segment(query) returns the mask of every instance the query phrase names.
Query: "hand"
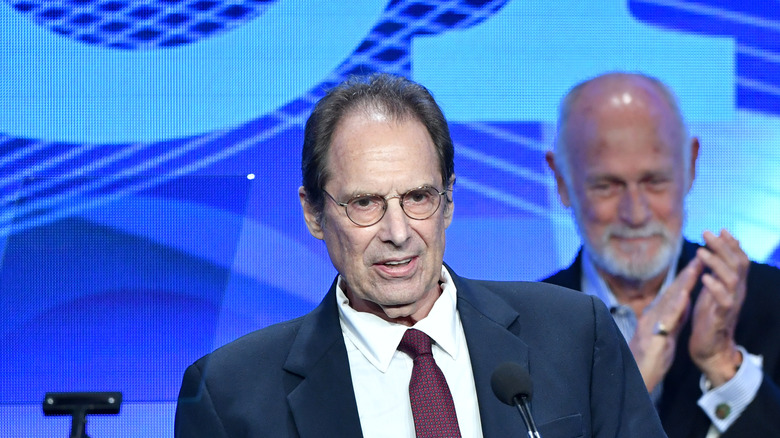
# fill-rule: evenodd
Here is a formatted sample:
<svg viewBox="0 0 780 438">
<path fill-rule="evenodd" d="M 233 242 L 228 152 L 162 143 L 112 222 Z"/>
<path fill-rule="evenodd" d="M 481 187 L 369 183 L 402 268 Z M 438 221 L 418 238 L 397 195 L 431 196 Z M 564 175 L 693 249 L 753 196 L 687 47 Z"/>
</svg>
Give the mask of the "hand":
<svg viewBox="0 0 780 438">
<path fill-rule="evenodd" d="M 715 388 L 733 378 L 742 360 L 742 356 L 737 349 L 734 339 L 734 333 L 737 321 L 746 293 L 746 282 L 750 262 L 737 240 L 727 230 L 722 230 L 719 237 L 708 231 L 703 234 L 706 246 L 698 250 L 696 258 L 701 260 L 710 271 L 702 276 L 703 287 L 695 303 L 692 315 L 692 333 L 689 344 L 690 355 L 693 361 Z"/>
<path fill-rule="evenodd" d="M 679 333 L 687 318 L 689 311 L 690 293 L 702 272 L 704 264 L 695 257 L 678 275 L 665 291 L 653 307 L 644 311 L 638 319 L 636 332 L 630 342 L 629 347 L 638 366 L 648 391 L 651 392 L 657 384 L 661 382 L 673 362 L 677 339 Z M 659 333 L 659 328 L 664 329 Z"/>
</svg>

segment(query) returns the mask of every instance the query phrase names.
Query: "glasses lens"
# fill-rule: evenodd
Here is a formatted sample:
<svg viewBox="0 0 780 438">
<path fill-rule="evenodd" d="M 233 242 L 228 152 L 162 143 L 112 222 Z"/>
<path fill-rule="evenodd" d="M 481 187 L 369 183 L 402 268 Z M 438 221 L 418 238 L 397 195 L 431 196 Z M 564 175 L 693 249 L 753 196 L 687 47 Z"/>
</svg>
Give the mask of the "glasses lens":
<svg viewBox="0 0 780 438">
<path fill-rule="evenodd" d="M 426 187 L 412 190 L 406 193 L 403 197 L 402 201 L 404 210 L 409 217 L 416 219 L 426 219 L 432 215 L 438 208 L 440 201 L 440 195 L 436 190 L 430 187 Z"/>
<path fill-rule="evenodd" d="M 350 200 L 347 205 L 347 214 L 350 219 L 357 224 L 362 225 L 370 225 L 378 221 L 381 217 L 385 208 L 385 199 L 377 195 L 362 195 Z"/>
</svg>

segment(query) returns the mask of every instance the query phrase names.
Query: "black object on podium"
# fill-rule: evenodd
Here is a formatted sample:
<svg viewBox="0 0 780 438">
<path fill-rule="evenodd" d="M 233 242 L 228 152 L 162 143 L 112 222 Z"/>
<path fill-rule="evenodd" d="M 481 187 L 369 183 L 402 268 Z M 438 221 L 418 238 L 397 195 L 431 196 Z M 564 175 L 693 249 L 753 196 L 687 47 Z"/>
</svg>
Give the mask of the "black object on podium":
<svg viewBox="0 0 780 438">
<path fill-rule="evenodd" d="M 43 402 L 43 411 L 46 416 L 55 416 L 72 415 L 72 421 L 70 438 L 90 438 L 86 433 L 86 414 L 119 414 L 122 397 L 122 392 L 47 392 Z"/>
</svg>

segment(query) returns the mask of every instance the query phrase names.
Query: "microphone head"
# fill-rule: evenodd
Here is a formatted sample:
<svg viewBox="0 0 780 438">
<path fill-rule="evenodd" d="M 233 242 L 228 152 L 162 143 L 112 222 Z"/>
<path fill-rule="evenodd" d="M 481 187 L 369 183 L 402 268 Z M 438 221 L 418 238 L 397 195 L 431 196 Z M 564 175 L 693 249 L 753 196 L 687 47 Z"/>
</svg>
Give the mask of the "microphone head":
<svg viewBox="0 0 780 438">
<path fill-rule="evenodd" d="M 530 402 L 533 390 L 532 381 L 530 375 L 526 369 L 517 363 L 509 362 L 505 362 L 497 367 L 493 373 L 491 379 L 491 386 L 498 399 L 504 403 L 511 406 L 515 406 L 514 397 L 520 398 L 524 397 Z"/>
</svg>

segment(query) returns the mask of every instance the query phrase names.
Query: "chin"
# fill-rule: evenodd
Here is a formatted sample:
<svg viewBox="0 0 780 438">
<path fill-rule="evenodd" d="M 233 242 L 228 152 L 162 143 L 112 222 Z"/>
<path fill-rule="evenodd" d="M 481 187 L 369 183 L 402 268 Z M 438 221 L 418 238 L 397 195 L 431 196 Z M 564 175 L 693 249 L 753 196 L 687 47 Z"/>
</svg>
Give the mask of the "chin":
<svg viewBox="0 0 780 438">
<path fill-rule="evenodd" d="M 636 252 L 625 254 L 618 251 L 607 251 L 603 254 L 599 256 L 599 262 L 606 271 L 614 275 L 633 280 L 645 281 L 654 278 L 667 270 L 671 263 L 672 248 L 665 246 L 655 251 L 652 257 L 648 257 L 646 253 L 637 254 Z"/>
</svg>

